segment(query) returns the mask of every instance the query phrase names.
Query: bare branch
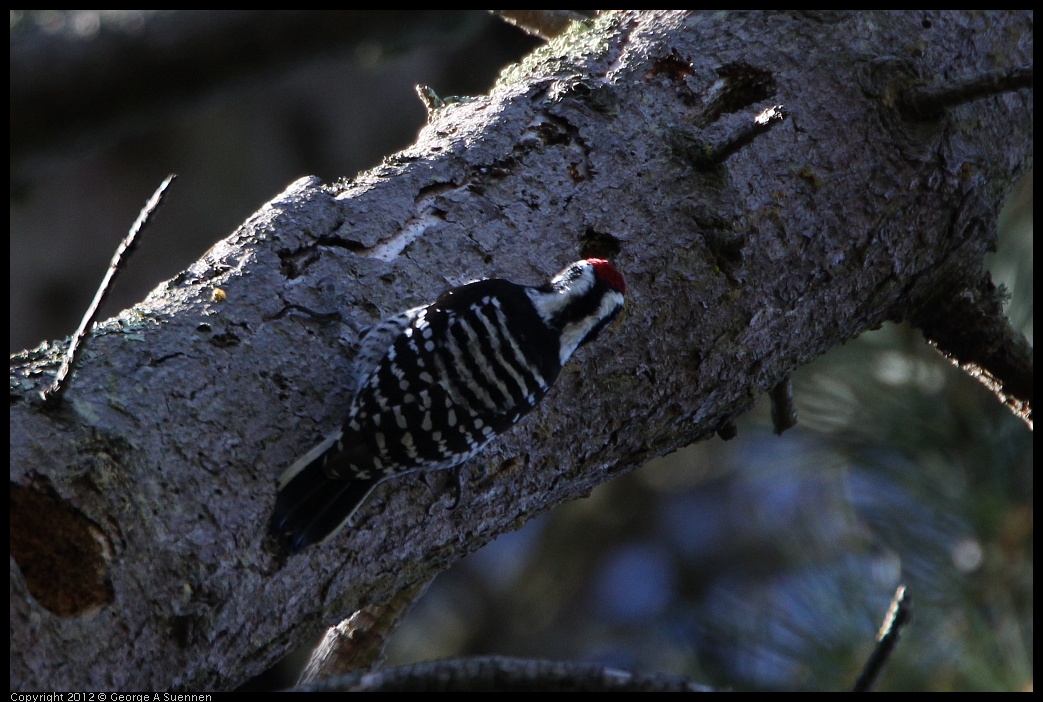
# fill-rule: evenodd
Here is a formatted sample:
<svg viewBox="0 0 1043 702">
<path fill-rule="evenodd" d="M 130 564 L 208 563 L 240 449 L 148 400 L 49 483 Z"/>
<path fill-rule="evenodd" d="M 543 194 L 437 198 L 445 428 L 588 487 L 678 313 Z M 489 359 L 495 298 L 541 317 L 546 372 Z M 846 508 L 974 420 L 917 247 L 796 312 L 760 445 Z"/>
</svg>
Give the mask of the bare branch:
<svg viewBox="0 0 1043 702">
<path fill-rule="evenodd" d="M 551 39 L 564 32 L 572 21 L 583 21 L 588 18 L 581 13 L 571 10 L 492 10 L 491 12 L 511 24 L 531 35 L 547 40 Z"/>
<path fill-rule="evenodd" d="M 380 605 L 371 604 L 364 606 L 347 619 L 327 630 L 323 639 L 314 651 L 300 678 L 300 686 L 351 672 L 368 670 L 381 660 L 388 638 L 416 601 L 425 593 L 430 581 L 395 594 L 390 600 Z"/>
<path fill-rule="evenodd" d="M 1009 408 L 1032 428 L 1033 372 L 1033 349 L 1023 335 L 1011 326 L 1003 311 L 1003 295 L 987 274 L 978 283 L 960 288 L 938 297 L 916 316 L 914 321 L 922 330 L 928 342 L 953 363 L 984 384 Z"/>
<path fill-rule="evenodd" d="M 776 105 L 763 111 L 752 118 L 731 129 L 723 136 L 710 141 L 691 136 L 687 129 L 679 129 L 674 132 L 674 142 L 675 150 L 691 162 L 697 170 L 708 171 L 718 167 L 730 157 L 752 142 L 756 137 L 767 132 L 786 118 L 787 114 L 784 106 Z"/>
<path fill-rule="evenodd" d="M 233 687 L 282 656 L 289 647 L 370 603 L 380 605 L 530 519 L 662 454 L 722 432 L 790 372 L 886 320 L 915 317 L 981 269 L 1007 189 L 1032 163 L 1031 101 L 1018 113 L 999 101 L 977 102 L 973 130 L 921 124 L 914 143 L 880 119 L 882 102 L 851 79 L 867 59 L 920 40 L 922 21 L 908 13 L 843 13 L 827 24 L 806 14 L 625 11 L 598 16 L 580 43 L 513 67 L 487 96 L 442 106 L 410 147 L 350 180 L 322 186 L 314 177 L 296 181 L 195 263 L 118 319 L 99 323 L 62 413 L 45 413 L 29 402 L 65 349 L 51 343 L 11 358 L 11 483 L 25 487 L 46 479 L 54 499 L 95 529 L 114 556 L 94 558 L 114 597 L 99 616 L 74 618 L 41 605 L 14 560 L 11 569 L 11 688 L 146 689 Z M 535 284 L 592 246 L 607 247 L 635 293 L 621 321 L 564 370 L 552 398 L 474 460 L 466 501 L 447 511 L 440 474 L 411 476 L 379 487 L 348 531 L 287 561 L 273 550 L 267 535 L 278 475 L 344 419 L 359 329 L 477 277 L 504 277 Z M 671 148 L 671 131 L 684 124 L 704 143 L 767 103 L 801 106 L 773 134 L 705 171 Z M 940 12 L 926 70 L 940 71 L 966 54 L 967 25 L 985 21 L 978 13 Z M 1009 41 L 1014 30 L 980 32 L 977 50 L 1027 61 L 1030 48 Z M 1030 13 L 990 13 L 997 25 L 1030 26 Z M 71 565 L 64 542 L 45 543 L 55 563 Z M 342 324 L 284 310 L 338 312 Z"/>
<path fill-rule="evenodd" d="M 914 88 L 904 91 L 899 102 L 900 108 L 905 115 L 912 119 L 935 119 L 942 115 L 948 108 L 993 95 L 1032 87 L 1033 75 L 1032 63 L 963 77 L 936 85 Z"/>
<path fill-rule="evenodd" d="M 299 687 L 297 691 L 422 691 L 456 692 L 477 691 L 539 691 L 548 692 L 561 691 L 670 692 L 709 692 L 713 689 L 683 677 L 660 674 L 642 674 L 589 664 L 490 656 L 486 657 L 429 662 L 387 669 L 371 673 L 356 673 L 326 680 L 321 683 Z"/>
<path fill-rule="evenodd" d="M 88 307 L 77 330 L 73 335 L 61 365 L 52 384 L 39 395 L 46 406 L 54 407 L 60 402 L 68 386 L 68 378 L 75 368 L 78 361 L 86 347 L 89 334 L 116 277 L 136 248 L 138 242 L 137 238 L 151 220 L 155 212 L 162 203 L 167 189 L 177 176 L 171 173 L 158 187 L 139 214 L 129 231 L 115 251 L 105 275 L 98 288 L 92 303 Z"/>
<path fill-rule="evenodd" d="M 891 656 L 905 627 L 911 620 L 911 596 L 907 595 L 906 587 L 902 585 L 897 588 L 878 634 L 876 646 L 854 685 L 852 692 L 865 692 L 872 691 Z"/>
</svg>

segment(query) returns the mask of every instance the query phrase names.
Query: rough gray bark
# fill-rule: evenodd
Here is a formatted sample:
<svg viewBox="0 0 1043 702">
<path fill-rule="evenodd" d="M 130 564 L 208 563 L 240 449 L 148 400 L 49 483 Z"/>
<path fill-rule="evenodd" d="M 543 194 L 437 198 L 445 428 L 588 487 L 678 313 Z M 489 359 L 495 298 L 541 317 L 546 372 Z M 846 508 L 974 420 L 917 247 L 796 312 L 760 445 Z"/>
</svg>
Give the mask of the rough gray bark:
<svg viewBox="0 0 1043 702">
<path fill-rule="evenodd" d="M 509 73 L 490 95 L 437 108 L 415 145 L 352 181 L 324 187 L 311 178 L 297 181 L 184 273 L 99 328 L 60 410 L 45 413 L 28 399 L 47 382 L 63 346 L 51 343 L 12 359 L 11 410 L 12 549 L 11 596 L 11 689 L 224 689 L 263 670 L 307 635 L 428 578 L 505 531 L 646 461 L 724 429 L 793 369 L 886 320 L 923 320 L 963 291 L 983 288 L 982 257 L 994 245 L 996 215 L 1011 187 L 1032 165 L 1032 91 L 1010 92 L 953 108 L 928 121 L 905 118 L 897 108 L 902 90 L 1032 60 L 1032 13 L 723 13 L 624 12 L 573 28 Z M 502 276 L 535 283 L 573 259 L 590 254 L 612 257 L 631 289 L 623 321 L 578 355 L 539 409 L 472 463 L 460 505 L 450 512 L 443 475 L 404 479 L 382 487 L 336 541 L 284 561 L 266 536 L 277 474 L 336 424 L 350 399 L 345 393 L 358 328 L 475 277 Z M 704 155 L 764 109 L 780 103 L 790 116 L 713 168 Z M 347 324 L 332 323 L 302 310 L 342 312 Z"/>
</svg>

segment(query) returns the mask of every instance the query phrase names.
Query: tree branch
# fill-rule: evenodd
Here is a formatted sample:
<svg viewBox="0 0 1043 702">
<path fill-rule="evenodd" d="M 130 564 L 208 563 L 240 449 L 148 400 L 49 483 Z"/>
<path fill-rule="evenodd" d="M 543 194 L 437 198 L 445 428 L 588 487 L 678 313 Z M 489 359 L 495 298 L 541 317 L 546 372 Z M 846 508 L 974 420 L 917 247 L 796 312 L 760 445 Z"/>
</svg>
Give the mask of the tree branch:
<svg viewBox="0 0 1043 702">
<path fill-rule="evenodd" d="M 95 296 L 84 315 L 79 326 L 72 336 L 68 349 L 51 385 L 41 393 L 41 399 L 47 404 L 53 407 L 59 403 L 67 388 L 66 380 L 74 369 L 85 348 L 91 329 L 116 277 L 136 247 L 138 236 L 148 223 L 158 207 L 162 203 L 165 192 L 177 175 L 171 174 L 160 185 L 146 204 L 115 252 L 104 277 L 98 288 Z"/>
<path fill-rule="evenodd" d="M 687 13 L 655 12 L 604 13 L 581 36 L 563 35 L 505 74 L 488 95 L 438 108 L 414 145 L 354 179 L 323 187 L 312 177 L 294 183 L 191 267 L 117 318 L 99 325 L 61 412 L 44 414 L 27 400 L 51 378 L 64 345 L 50 342 L 11 359 L 11 482 L 48 500 L 23 499 L 11 509 L 57 504 L 91 549 L 88 566 L 109 589 L 73 611 L 47 608 L 16 555 L 11 568 L 11 689 L 112 689 L 229 688 L 270 665 L 298 641 L 441 570 L 519 524 L 661 454 L 721 432 L 792 370 L 885 320 L 918 319 L 954 280 L 980 280 L 983 255 L 994 245 L 994 221 L 1008 190 L 1032 163 L 1032 93 L 977 103 L 973 130 L 934 121 L 910 129 L 890 118 L 894 109 L 852 79 L 874 58 L 920 42 L 921 20 L 906 13 L 844 13 L 825 23 L 806 13 Z M 442 474 L 406 477 L 378 488 L 349 529 L 328 544 L 284 561 L 265 536 L 279 473 L 339 422 L 350 400 L 350 366 L 360 328 L 473 278 L 502 276 L 533 284 L 578 256 L 611 256 L 632 289 L 623 320 L 577 356 L 539 409 L 470 464 L 473 480 L 456 510 L 446 510 Z M 935 15 L 936 40 L 921 58 L 923 73 L 940 73 L 968 57 L 961 40 L 987 21 L 1008 27 L 976 34 L 982 61 L 999 54 L 1024 63 L 1030 50 L 1017 41 L 1031 14 L 946 12 Z M 688 125 L 707 143 L 765 105 L 786 103 L 791 117 L 737 150 L 717 168 L 699 171 L 674 148 L 672 126 Z M 298 312 L 339 313 L 342 325 Z M 49 555 L 60 565 L 68 555 L 57 541 Z"/>
<path fill-rule="evenodd" d="M 902 632 L 911 620 L 912 598 L 907 594 L 905 585 L 901 585 L 896 590 L 877 636 L 877 642 L 869 659 L 858 677 L 852 690 L 854 692 L 867 692 L 872 691 L 895 649 Z"/>
<path fill-rule="evenodd" d="M 1032 87 L 1033 75 L 1033 65 L 1029 64 L 1010 68 L 998 69 L 960 78 L 934 85 L 906 90 L 901 97 L 901 109 L 908 116 L 914 119 L 935 119 L 941 116 L 946 109 L 962 104 L 993 95 Z"/>
<path fill-rule="evenodd" d="M 1033 349 L 1023 335 L 1011 326 L 1003 311 L 1003 292 L 997 288 L 986 274 L 976 285 L 964 287 L 940 297 L 916 317 L 916 323 L 922 330 L 928 342 L 949 360 L 986 386 L 1009 408 L 1032 428 L 1033 372 Z"/>
<path fill-rule="evenodd" d="M 355 673 L 300 687 L 294 691 L 347 691 L 364 692 L 394 691 L 461 692 L 494 690 L 498 692 L 524 691 L 559 692 L 589 691 L 600 692 L 709 692 L 713 689 L 684 677 L 661 674 L 641 674 L 596 665 L 540 660 L 530 660 L 496 656 L 429 662 L 386 669 L 377 673 Z"/>
<path fill-rule="evenodd" d="M 323 639 L 314 651 L 300 678 L 300 684 L 306 684 L 356 671 L 366 671 L 376 665 L 382 658 L 387 639 L 413 605 L 423 594 L 430 583 L 426 582 L 397 593 L 384 604 L 368 604 L 337 625 L 327 630 Z"/>
<path fill-rule="evenodd" d="M 572 10 L 496 10 L 491 11 L 510 24 L 518 27 L 527 33 L 546 40 L 551 39 L 563 33 L 572 21 L 582 21 L 588 18 L 584 15 Z"/>
</svg>

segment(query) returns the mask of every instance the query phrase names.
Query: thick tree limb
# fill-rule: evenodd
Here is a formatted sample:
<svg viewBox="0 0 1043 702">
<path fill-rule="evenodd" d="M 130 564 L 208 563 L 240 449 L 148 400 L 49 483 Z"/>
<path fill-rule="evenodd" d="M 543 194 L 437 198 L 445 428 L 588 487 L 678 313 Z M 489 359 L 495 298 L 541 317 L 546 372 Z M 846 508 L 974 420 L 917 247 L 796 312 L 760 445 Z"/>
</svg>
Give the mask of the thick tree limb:
<svg viewBox="0 0 1043 702">
<path fill-rule="evenodd" d="M 635 673 L 598 665 L 489 656 L 479 658 L 428 662 L 386 669 L 376 673 L 355 673 L 299 687 L 296 691 L 343 691 L 366 692 L 397 691 L 430 692 L 512 692 L 532 691 L 557 692 L 711 692 L 711 688 L 681 676 Z"/>
<path fill-rule="evenodd" d="M 99 329 L 59 412 L 46 415 L 27 400 L 51 378 L 64 344 L 47 344 L 11 359 L 11 481 L 30 496 L 18 503 L 31 525 L 63 513 L 53 556 L 61 564 L 66 543 L 86 544 L 77 563 L 93 584 L 60 610 L 45 607 L 51 584 L 26 578 L 17 560 L 11 566 L 11 689 L 228 689 L 268 666 L 304 637 L 430 577 L 507 530 L 649 459 L 719 432 L 797 367 L 886 320 L 923 319 L 955 281 L 980 282 L 983 255 L 994 246 L 996 215 L 1013 183 L 1032 165 L 1032 94 L 1022 90 L 954 108 L 937 121 L 907 122 L 889 98 L 915 78 L 1002 56 L 1016 65 L 1031 57 L 1032 13 L 912 13 L 623 13 L 606 14 L 557 38 L 509 73 L 489 95 L 438 108 L 414 145 L 354 180 L 325 187 L 309 177 L 293 184 L 189 269 Z M 568 367 L 542 407 L 470 465 L 474 479 L 456 510 L 444 510 L 441 474 L 385 484 L 338 539 L 285 562 L 266 533 L 279 472 L 335 424 L 347 405 L 350 362 L 359 328 L 474 277 L 503 276 L 532 283 L 586 254 L 612 257 L 632 289 L 624 319 Z M 786 105 L 788 117 L 708 171 L 692 167 L 688 144 L 715 143 L 776 103 Z M 303 309 L 339 314 L 343 323 L 302 313 Z M 28 534 L 12 530 L 12 548 Z M 896 47 L 918 47 L 896 60 Z"/>
<path fill-rule="evenodd" d="M 915 119 L 936 119 L 942 115 L 946 109 L 985 97 L 1015 90 L 1031 88 L 1033 79 L 1033 65 L 1028 65 L 992 70 L 935 85 L 907 90 L 902 96 L 900 102 L 902 111 L 909 117 Z"/>
</svg>

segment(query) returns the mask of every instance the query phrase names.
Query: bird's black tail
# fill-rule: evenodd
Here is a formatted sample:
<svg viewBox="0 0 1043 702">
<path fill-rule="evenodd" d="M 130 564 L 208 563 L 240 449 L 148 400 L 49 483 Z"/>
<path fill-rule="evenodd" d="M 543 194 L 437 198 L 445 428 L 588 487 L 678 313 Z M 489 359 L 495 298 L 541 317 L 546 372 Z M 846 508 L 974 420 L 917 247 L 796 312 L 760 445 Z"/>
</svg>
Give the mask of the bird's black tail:
<svg viewBox="0 0 1043 702">
<path fill-rule="evenodd" d="M 363 480 L 330 478 L 324 470 L 323 462 L 320 458 L 310 462 L 279 489 L 271 527 L 273 533 L 292 555 L 315 543 L 325 540 L 340 530 L 380 480 L 375 479 Z"/>
</svg>

